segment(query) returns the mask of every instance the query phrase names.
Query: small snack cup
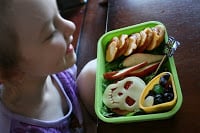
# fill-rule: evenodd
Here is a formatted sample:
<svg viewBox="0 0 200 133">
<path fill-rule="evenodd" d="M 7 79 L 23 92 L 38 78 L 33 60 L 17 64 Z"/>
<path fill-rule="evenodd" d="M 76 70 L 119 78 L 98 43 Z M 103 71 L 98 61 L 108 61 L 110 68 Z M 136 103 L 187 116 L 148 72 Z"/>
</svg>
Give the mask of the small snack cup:
<svg viewBox="0 0 200 133">
<path fill-rule="evenodd" d="M 176 103 L 177 99 L 177 95 L 175 86 L 172 74 L 168 72 L 163 72 L 161 73 L 151 80 L 144 89 L 142 93 L 141 94 L 139 101 L 139 106 L 144 112 L 148 113 L 161 112 L 166 111 L 172 108 L 173 108 Z M 149 93 L 149 92 L 153 90 L 154 86 L 155 85 L 159 84 L 160 78 L 165 75 L 168 74 L 170 75 L 170 79 L 169 80 L 171 81 L 169 81 L 171 85 L 173 90 L 172 89 L 173 93 L 173 99 L 169 101 L 154 105 L 145 106 L 145 100 L 147 97 Z"/>
</svg>

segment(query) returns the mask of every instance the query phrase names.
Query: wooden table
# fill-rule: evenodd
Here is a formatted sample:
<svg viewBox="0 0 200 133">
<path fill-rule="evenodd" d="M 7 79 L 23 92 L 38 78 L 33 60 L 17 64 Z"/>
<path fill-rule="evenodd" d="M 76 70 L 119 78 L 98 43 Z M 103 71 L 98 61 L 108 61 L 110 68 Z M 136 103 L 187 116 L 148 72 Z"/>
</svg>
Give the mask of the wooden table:
<svg viewBox="0 0 200 133">
<path fill-rule="evenodd" d="M 123 124 L 112 124 L 101 122 L 99 123 L 98 130 L 99 133 L 165 133 L 175 133 L 200 132 L 200 102 L 198 98 L 200 98 L 200 32 L 200 1 L 198 0 L 159 0 L 109 0 L 108 3 L 107 31 L 143 22 L 152 20 L 159 21 L 165 24 L 167 28 L 168 34 L 174 37 L 181 42 L 181 46 L 177 50 L 174 56 L 175 61 L 183 95 L 183 103 L 180 109 L 175 116 L 169 119 L 165 120 L 154 121 L 133 123 Z"/>
</svg>

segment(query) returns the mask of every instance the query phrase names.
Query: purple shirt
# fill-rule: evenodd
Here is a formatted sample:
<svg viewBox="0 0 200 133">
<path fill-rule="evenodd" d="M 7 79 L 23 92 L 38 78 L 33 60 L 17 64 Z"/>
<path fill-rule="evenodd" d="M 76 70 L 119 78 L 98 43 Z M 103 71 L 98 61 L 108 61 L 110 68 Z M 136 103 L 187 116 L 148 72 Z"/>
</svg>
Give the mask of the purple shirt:
<svg viewBox="0 0 200 133">
<path fill-rule="evenodd" d="M 81 112 L 80 107 L 76 93 L 77 93 L 76 78 L 76 71 L 77 69 L 75 65 L 74 66 L 70 68 L 63 72 L 61 72 L 57 74 L 53 74 L 52 76 L 56 81 L 61 89 L 66 99 L 66 101 L 69 107 L 69 111 L 65 114 L 65 116 L 59 119 L 51 121 L 47 121 L 35 119 L 19 115 L 11 112 L 6 108 L 5 107 L 1 101 L 1 96 L 0 97 L 0 132 L 5 133 L 81 133 L 83 132 L 82 123 L 82 116 Z M 0 95 L 1 95 L 2 85 L 0 85 Z"/>
</svg>

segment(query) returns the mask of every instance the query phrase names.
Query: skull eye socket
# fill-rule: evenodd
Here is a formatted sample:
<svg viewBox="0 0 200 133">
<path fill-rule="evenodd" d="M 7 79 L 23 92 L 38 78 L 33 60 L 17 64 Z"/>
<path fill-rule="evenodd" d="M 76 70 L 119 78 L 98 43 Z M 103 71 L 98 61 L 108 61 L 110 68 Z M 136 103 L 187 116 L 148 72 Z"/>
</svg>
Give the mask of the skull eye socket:
<svg viewBox="0 0 200 133">
<path fill-rule="evenodd" d="M 127 81 L 124 85 L 124 87 L 127 91 L 129 88 L 133 83 L 133 81 Z"/>
</svg>

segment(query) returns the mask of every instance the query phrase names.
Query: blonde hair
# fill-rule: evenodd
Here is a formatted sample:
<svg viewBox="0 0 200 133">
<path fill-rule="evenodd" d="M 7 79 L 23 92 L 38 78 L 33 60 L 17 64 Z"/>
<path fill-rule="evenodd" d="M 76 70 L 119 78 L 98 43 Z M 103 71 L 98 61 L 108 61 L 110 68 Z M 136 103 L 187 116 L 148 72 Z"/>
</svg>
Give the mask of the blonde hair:
<svg viewBox="0 0 200 133">
<path fill-rule="evenodd" d="M 12 0 L 1 0 L 0 3 L 0 79 L 7 80 L 11 78 L 13 74 L 14 70 L 15 72 L 19 61 L 18 44 L 18 39 L 14 26 L 14 22 L 12 19 Z"/>
</svg>

